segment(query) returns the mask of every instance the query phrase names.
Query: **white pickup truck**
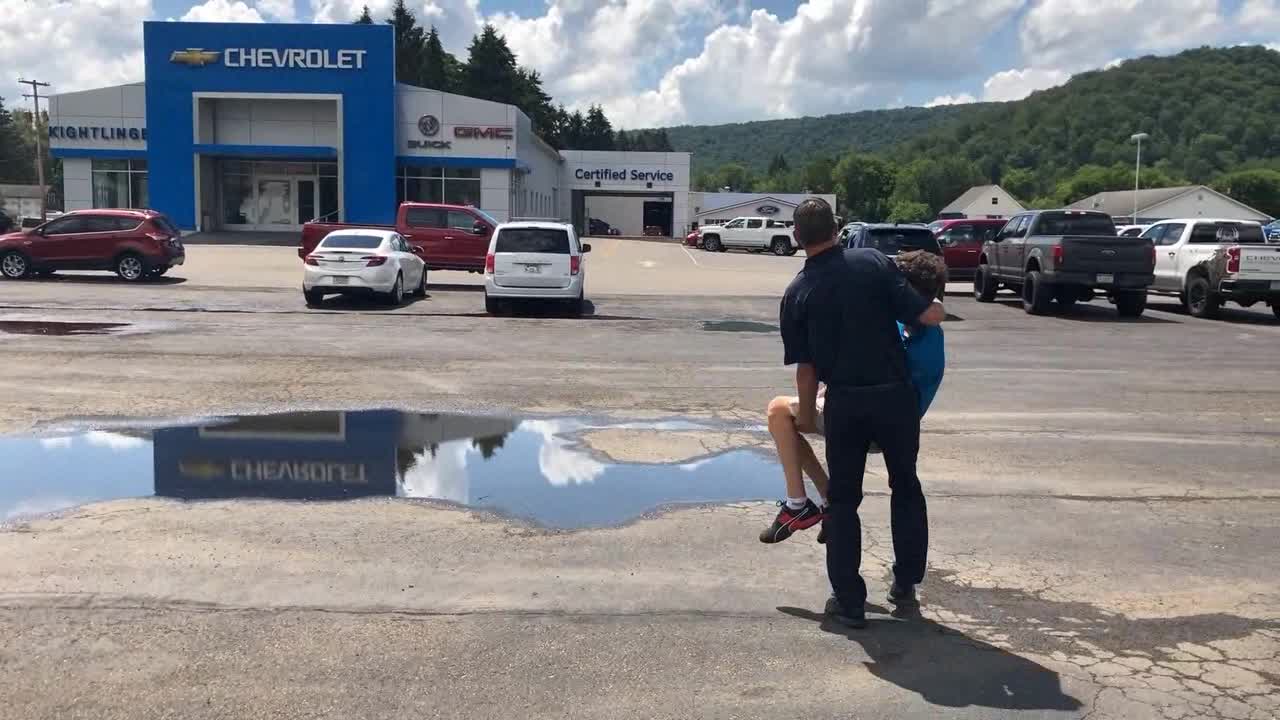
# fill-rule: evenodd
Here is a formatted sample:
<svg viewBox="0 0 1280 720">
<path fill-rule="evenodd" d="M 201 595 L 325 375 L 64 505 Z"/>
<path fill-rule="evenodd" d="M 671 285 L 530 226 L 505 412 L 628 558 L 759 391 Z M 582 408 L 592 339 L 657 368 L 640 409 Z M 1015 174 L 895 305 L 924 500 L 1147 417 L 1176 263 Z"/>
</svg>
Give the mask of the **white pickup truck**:
<svg viewBox="0 0 1280 720">
<path fill-rule="evenodd" d="M 713 252 L 722 252 L 731 248 L 755 250 L 768 250 L 777 255 L 794 255 L 798 249 L 793 240 L 791 225 L 788 221 L 762 217 L 738 217 L 722 225 L 709 225 L 701 228 L 702 245 L 705 250 Z"/>
<path fill-rule="evenodd" d="M 1270 306 L 1276 317 L 1280 319 L 1280 245 L 1267 244 L 1261 225 L 1257 222 L 1225 219 L 1190 218 L 1165 220 L 1151 226 L 1141 237 L 1152 239 L 1156 255 L 1155 279 L 1150 291 L 1178 295 L 1191 315 L 1204 318 L 1216 317 L 1225 301 L 1229 300 L 1247 308 L 1261 301 Z"/>
</svg>

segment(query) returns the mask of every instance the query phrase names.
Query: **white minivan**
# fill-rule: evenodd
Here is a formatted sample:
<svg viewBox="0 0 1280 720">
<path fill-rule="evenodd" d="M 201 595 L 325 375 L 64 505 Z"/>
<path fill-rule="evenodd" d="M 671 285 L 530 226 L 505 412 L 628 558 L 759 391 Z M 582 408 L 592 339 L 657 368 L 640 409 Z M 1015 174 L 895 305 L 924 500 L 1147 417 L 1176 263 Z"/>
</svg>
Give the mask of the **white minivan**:
<svg viewBox="0 0 1280 720">
<path fill-rule="evenodd" d="M 575 316 L 581 314 L 584 305 L 585 265 L 583 255 L 591 250 L 590 244 L 582 244 L 570 224 L 553 221 L 513 221 L 499 225 L 493 232 L 485 262 L 485 306 L 488 313 L 497 314 L 504 303 L 523 300 L 563 300 Z"/>
</svg>

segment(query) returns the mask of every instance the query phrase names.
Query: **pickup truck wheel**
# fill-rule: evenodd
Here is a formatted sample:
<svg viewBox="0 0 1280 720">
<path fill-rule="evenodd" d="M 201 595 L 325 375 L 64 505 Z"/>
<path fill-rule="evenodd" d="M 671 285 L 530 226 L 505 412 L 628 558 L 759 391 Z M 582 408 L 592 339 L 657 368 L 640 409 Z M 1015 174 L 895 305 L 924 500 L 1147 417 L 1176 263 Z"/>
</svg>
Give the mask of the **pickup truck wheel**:
<svg viewBox="0 0 1280 720">
<path fill-rule="evenodd" d="M 1036 315 L 1044 315 L 1049 313 L 1051 307 L 1052 295 L 1051 290 L 1044 281 L 1042 274 L 1038 271 L 1030 271 L 1025 276 L 1022 289 L 1022 297 L 1024 310 L 1029 314 Z"/>
<path fill-rule="evenodd" d="M 704 249 L 709 252 L 722 252 L 724 249 L 719 237 L 714 235 L 708 236 L 704 239 Z"/>
<path fill-rule="evenodd" d="M 1216 318 L 1220 312 L 1222 301 L 1212 290 L 1209 280 L 1205 275 L 1197 274 L 1188 279 L 1185 292 L 1185 305 L 1188 312 L 1193 316 L 1199 318 Z"/>
<path fill-rule="evenodd" d="M 1117 311 L 1120 317 L 1126 317 L 1135 318 L 1142 315 L 1147 305 L 1147 293 L 1144 289 L 1140 291 L 1134 291 L 1117 293 L 1115 300 Z"/>
<path fill-rule="evenodd" d="M 771 245 L 771 251 L 777 256 L 784 256 L 788 255 L 791 249 L 791 244 L 789 239 L 783 237 L 773 238 Z"/>
<path fill-rule="evenodd" d="M 974 297 L 979 302 L 989 303 L 994 301 L 997 291 L 997 286 L 991 275 L 990 267 L 984 265 L 977 268 L 974 279 Z"/>
</svg>

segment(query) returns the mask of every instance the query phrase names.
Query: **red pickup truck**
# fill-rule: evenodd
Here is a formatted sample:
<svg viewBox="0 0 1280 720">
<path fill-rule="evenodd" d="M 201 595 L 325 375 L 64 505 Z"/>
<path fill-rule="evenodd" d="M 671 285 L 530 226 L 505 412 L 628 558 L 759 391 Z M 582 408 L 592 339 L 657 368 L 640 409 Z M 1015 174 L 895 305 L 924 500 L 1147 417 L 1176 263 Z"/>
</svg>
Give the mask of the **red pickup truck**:
<svg viewBox="0 0 1280 720">
<path fill-rule="evenodd" d="M 433 203 L 404 202 L 398 209 L 395 225 L 366 225 L 339 223 L 310 222 L 303 225 L 299 257 L 304 258 L 311 253 L 323 238 L 333 231 L 365 228 L 397 231 L 409 244 L 421 249 L 429 270 L 458 270 L 479 273 L 483 272 L 490 239 L 499 222 L 476 207 Z"/>
</svg>

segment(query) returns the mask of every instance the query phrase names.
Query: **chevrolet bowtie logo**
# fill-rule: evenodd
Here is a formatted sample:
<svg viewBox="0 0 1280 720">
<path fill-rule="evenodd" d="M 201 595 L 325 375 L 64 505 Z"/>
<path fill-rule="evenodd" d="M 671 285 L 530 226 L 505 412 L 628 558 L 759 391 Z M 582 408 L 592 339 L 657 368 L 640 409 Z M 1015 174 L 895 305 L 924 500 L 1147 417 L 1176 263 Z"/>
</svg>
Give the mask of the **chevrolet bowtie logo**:
<svg viewBox="0 0 1280 720">
<path fill-rule="evenodd" d="M 227 466 L 222 463 L 204 460 L 186 460 L 179 462 L 179 473 L 185 477 L 207 480 L 221 478 L 227 474 Z"/>
<path fill-rule="evenodd" d="M 188 48 L 184 50 L 174 51 L 171 55 L 170 59 L 172 63 L 184 64 L 192 66 L 202 66 L 217 62 L 221 53 L 218 51 L 207 51 L 200 48 Z"/>
</svg>

